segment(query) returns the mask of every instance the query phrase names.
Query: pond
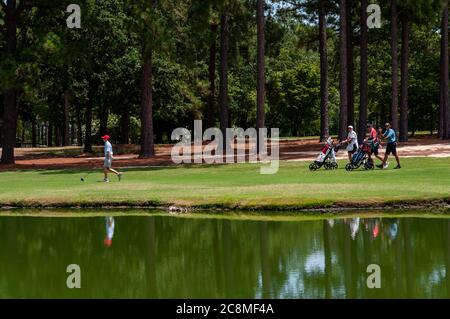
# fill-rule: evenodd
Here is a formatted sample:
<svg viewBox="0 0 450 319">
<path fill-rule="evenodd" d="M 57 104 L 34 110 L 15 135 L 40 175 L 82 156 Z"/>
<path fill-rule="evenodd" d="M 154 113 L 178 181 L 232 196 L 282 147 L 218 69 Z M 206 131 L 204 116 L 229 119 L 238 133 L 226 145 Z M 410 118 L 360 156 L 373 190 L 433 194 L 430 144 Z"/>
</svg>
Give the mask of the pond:
<svg viewBox="0 0 450 319">
<path fill-rule="evenodd" d="M 322 218 L 300 217 L 280 218 L 229 216 L 214 217 L 210 215 L 171 216 L 167 214 L 136 216 L 115 215 L 107 216 L 72 217 L 6 216 L 0 216 L 0 298 L 446 298 L 450 297 L 450 277 L 446 272 L 450 267 L 450 219 L 444 216 L 410 217 L 351 215 L 341 218 L 334 217 Z M 79 266 L 81 288 L 68 289 L 66 282 L 68 277 L 67 267 L 73 263 Z M 367 267 L 372 264 L 379 265 L 380 288 L 369 288 Z"/>
</svg>

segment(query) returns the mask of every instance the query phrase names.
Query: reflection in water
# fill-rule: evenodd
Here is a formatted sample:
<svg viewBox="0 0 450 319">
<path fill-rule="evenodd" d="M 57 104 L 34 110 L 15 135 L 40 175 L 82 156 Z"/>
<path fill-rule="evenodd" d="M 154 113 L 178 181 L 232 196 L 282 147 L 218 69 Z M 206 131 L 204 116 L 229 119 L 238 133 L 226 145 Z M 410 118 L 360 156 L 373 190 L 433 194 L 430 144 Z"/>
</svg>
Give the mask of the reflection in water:
<svg viewBox="0 0 450 319">
<path fill-rule="evenodd" d="M 40 298 L 47 297 L 80 298 L 331 298 L 391 298 L 450 297 L 450 219 L 402 218 L 357 218 L 308 221 L 253 221 L 217 219 L 183 218 L 155 216 L 146 217 L 61 218 L 0 217 L 0 297 Z M 80 264 L 83 284 L 81 289 L 66 289 L 66 266 L 73 263 Z M 366 285 L 368 264 L 378 264 L 381 268 L 381 289 L 369 289 Z M 105 249 L 97 239 L 105 235 L 104 244 L 110 249 Z M 117 221 L 120 226 L 120 232 L 114 232 Z"/>
<path fill-rule="evenodd" d="M 110 247 L 112 245 L 112 241 L 114 234 L 115 224 L 114 217 L 110 216 L 106 216 L 108 217 L 105 217 L 106 231 L 106 236 L 104 240 L 104 244 L 106 247 Z"/>
<path fill-rule="evenodd" d="M 331 229 L 334 224 L 334 220 L 323 220 L 323 233 L 324 253 L 325 275 L 325 298 L 332 298 L 332 268 L 331 245 Z"/>
<path fill-rule="evenodd" d="M 146 247 L 144 251 L 145 253 L 145 279 L 147 291 L 146 296 L 149 298 L 158 298 L 157 281 L 157 275 L 156 266 L 157 262 L 156 257 L 156 234 L 155 217 L 148 217 L 145 222 L 147 230 L 145 233 L 146 237 L 145 245 Z"/>
<path fill-rule="evenodd" d="M 267 222 L 260 222 L 260 251 L 262 282 L 262 297 L 267 299 L 271 297 L 270 292 L 270 273 L 269 252 L 268 231 L 268 227 Z"/>
<path fill-rule="evenodd" d="M 444 233 L 445 239 L 443 242 L 444 244 L 443 249 L 445 253 L 445 260 L 446 268 L 445 275 L 447 291 L 447 295 L 450 296 L 450 268 L 449 270 L 450 264 L 450 220 L 444 222 Z"/>
<path fill-rule="evenodd" d="M 351 238 L 354 240 L 359 229 L 359 225 L 360 219 L 359 217 L 357 218 L 352 218 L 349 224 L 350 224 L 350 230 Z"/>
</svg>

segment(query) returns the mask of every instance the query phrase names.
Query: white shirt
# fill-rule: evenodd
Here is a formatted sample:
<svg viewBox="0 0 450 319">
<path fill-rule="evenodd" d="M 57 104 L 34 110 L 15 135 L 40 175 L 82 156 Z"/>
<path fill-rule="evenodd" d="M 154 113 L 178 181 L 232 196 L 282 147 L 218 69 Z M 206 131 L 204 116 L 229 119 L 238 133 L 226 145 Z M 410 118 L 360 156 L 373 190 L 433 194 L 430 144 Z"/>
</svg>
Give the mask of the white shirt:
<svg viewBox="0 0 450 319">
<path fill-rule="evenodd" d="M 106 156 L 107 158 L 108 151 L 110 154 L 112 159 L 113 153 L 113 151 L 111 143 L 108 141 L 106 141 L 104 147 L 105 158 Z"/>
<path fill-rule="evenodd" d="M 347 151 L 353 151 L 355 144 L 357 149 L 358 147 L 357 135 L 356 132 L 353 130 L 348 133 L 348 137 L 347 138 L 349 141 L 347 148 Z"/>
<path fill-rule="evenodd" d="M 106 217 L 106 229 L 107 237 L 108 239 L 112 239 L 114 235 L 115 222 L 113 217 Z"/>
<path fill-rule="evenodd" d="M 359 227 L 360 219 L 359 217 L 355 218 L 352 218 L 351 222 L 350 220 L 350 224 L 351 236 L 353 240 L 354 240 L 358 231 Z"/>
</svg>

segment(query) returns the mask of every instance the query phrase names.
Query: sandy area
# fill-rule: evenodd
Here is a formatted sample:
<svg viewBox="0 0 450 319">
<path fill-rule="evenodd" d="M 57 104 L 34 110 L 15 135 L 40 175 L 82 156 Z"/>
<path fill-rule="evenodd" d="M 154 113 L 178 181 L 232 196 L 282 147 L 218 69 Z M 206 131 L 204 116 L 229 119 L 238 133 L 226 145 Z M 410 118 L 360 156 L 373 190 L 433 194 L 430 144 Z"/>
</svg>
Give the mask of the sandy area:
<svg viewBox="0 0 450 319">
<path fill-rule="evenodd" d="M 80 148 L 76 147 L 67 147 L 65 148 L 20 148 L 16 149 L 16 164 L 12 165 L 0 165 L 0 171 L 28 169 L 54 169 L 82 167 L 85 168 L 101 167 L 103 163 L 101 148 L 95 148 L 96 154 L 81 154 Z M 156 156 L 149 159 L 139 159 L 136 153 L 139 147 L 133 146 L 114 146 L 121 151 L 114 156 L 114 167 L 137 167 L 174 165 L 170 156 L 172 145 L 159 145 L 156 149 Z M 422 137 L 418 138 L 412 138 L 406 143 L 402 143 L 398 145 L 398 152 L 401 157 L 450 157 L 450 143 L 433 137 Z M 322 144 L 315 140 L 297 139 L 299 140 L 286 140 L 280 141 L 280 160 L 295 161 L 313 160 L 320 151 Z M 346 158 L 345 147 L 338 152 L 337 157 L 341 159 Z M 380 151 L 381 156 L 384 154 L 384 146 Z"/>
</svg>

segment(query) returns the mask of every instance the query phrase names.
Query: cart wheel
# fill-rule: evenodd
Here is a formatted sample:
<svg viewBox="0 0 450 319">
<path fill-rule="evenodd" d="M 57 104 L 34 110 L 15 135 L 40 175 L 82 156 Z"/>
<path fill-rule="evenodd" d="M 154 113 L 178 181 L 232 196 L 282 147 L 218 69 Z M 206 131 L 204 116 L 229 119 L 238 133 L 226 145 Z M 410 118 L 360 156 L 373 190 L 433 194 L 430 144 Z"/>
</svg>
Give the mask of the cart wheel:
<svg viewBox="0 0 450 319">
<path fill-rule="evenodd" d="M 332 162 L 331 165 L 331 169 L 336 170 L 334 169 L 338 169 L 338 163 L 336 162 Z"/>
<path fill-rule="evenodd" d="M 311 163 L 309 166 L 310 171 L 315 171 L 319 168 L 316 163 Z"/>
<path fill-rule="evenodd" d="M 346 164 L 345 168 L 347 171 L 351 171 L 355 168 L 354 167 L 351 163 L 347 163 L 349 164 Z"/>
<path fill-rule="evenodd" d="M 373 170 L 374 168 L 374 167 L 373 163 L 369 162 L 366 162 L 364 165 L 364 169 L 367 170 Z"/>
</svg>

